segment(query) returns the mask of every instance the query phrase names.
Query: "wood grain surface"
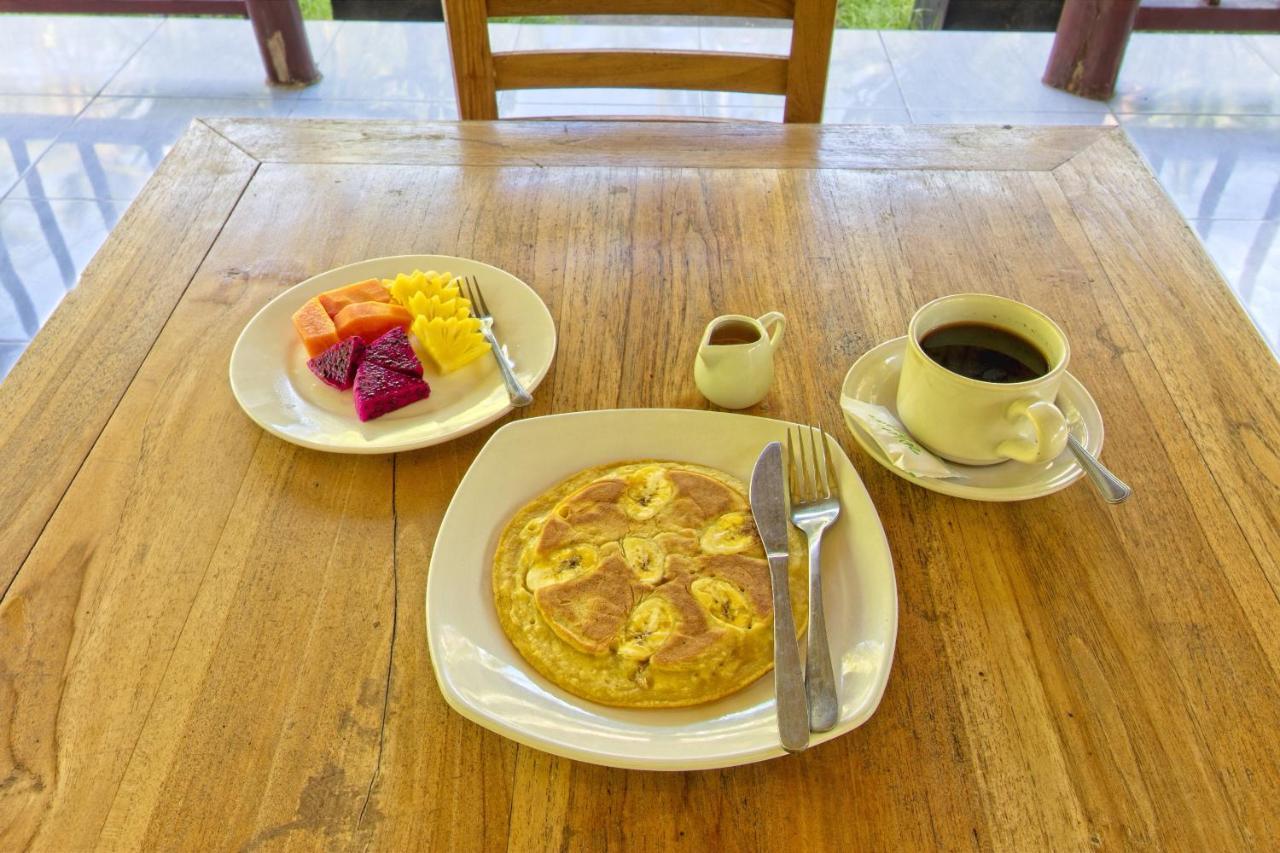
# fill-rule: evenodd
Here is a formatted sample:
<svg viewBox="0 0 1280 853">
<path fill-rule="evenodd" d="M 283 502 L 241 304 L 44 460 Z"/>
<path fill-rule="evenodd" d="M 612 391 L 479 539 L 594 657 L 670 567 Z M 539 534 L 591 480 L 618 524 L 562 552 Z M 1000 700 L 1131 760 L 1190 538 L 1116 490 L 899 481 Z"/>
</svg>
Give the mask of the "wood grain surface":
<svg viewBox="0 0 1280 853">
<path fill-rule="evenodd" d="M 1167 199 L 1117 129 L 803 128 L 522 123 L 440 125 L 220 120 L 194 126 L 141 196 L 80 284 L 0 389 L 4 560 L 13 577 L 0 600 L 0 849 L 861 850 L 1263 850 L 1280 836 L 1280 368 Z M 560 333 L 556 361 L 525 416 L 619 406 L 705 407 L 690 370 L 699 330 L 715 313 L 781 311 L 789 318 L 773 391 L 754 413 L 824 423 L 848 451 L 879 509 L 895 558 L 901 614 L 897 652 L 883 704 L 865 726 L 801 755 L 720 771 L 662 774 L 602 769 L 519 747 L 449 711 L 436 687 L 424 637 L 423 596 L 432 543 L 453 490 L 495 425 L 449 444 L 391 457 L 337 456 L 296 448 L 261 431 L 239 411 L 225 379 L 231 347 L 252 314 L 285 288 L 327 268 L 375 256 L 419 252 L 465 255 L 500 266 L 527 280 L 549 305 Z M 870 462 L 841 427 L 837 389 L 856 356 L 902 331 L 916 306 L 963 289 L 1010 295 L 1047 311 L 1072 340 L 1072 372 L 1090 388 L 1107 422 L 1105 458 L 1136 490 L 1128 504 L 1108 507 L 1083 482 L 1040 501 L 990 506 L 916 489 Z M 129 332 L 129 349 L 102 369 L 100 343 Z M 101 386 L 77 393 L 59 380 L 98 370 Z M 142 306 L 126 315 L 103 307 L 124 298 Z M 38 401 L 44 388 L 59 388 L 58 411 Z M 58 429 L 59 411 L 74 411 L 74 428 Z"/>
</svg>

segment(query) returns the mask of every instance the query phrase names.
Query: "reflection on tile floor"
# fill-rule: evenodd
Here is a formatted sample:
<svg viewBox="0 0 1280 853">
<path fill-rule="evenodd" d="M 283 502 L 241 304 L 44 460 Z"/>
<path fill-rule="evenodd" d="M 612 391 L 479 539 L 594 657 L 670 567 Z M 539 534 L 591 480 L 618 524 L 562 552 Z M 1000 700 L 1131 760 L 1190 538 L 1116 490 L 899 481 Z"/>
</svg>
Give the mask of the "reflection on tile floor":
<svg viewBox="0 0 1280 853">
<path fill-rule="evenodd" d="M 60 134 L 90 102 L 90 98 L 35 95 L 0 95 L 0 127 L 8 144 L 0 149 L 0 198 L 12 188 L 19 178 L 46 150 Z"/>
<path fill-rule="evenodd" d="M 1280 218 L 1259 221 L 1221 220 L 1197 220 L 1192 223 L 1211 256 L 1229 281 L 1233 282 L 1236 293 L 1274 349 L 1280 341 L 1280 231 Z"/>
<path fill-rule="evenodd" d="M 79 274 L 105 239 L 122 212 L 123 206 L 113 201 L 6 199 L 0 202 L 0 343 L 21 343 L 32 338 L 66 293 L 76 284 Z"/>
<path fill-rule="evenodd" d="M 1120 120 L 1154 172 L 1185 217 L 1199 219 L 1251 219 L 1280 218 L 1280 116 L 1137 116 L 1125 115 Z"/>
<path fill-rule="evenodd" d="M 301 91 L 268 87 L 247 20 L 7 15 L 0 27 L 0 377 L 4 376 L 190 120 L 200 115 L 266 115 L 321 118 L 453 119 L 457 116 L 446 35 L 440 23 L 310 22 L 307 29 L 325 80 Z M 1138 34 L 1130 45 L 1117 96 L 1110 105 L 1075 98 L 1038 83 L 1052 37 L 1045 33 L 836 32 L 823 121 L 834 123 L 1120 124 L 1128 133 L 1273 346 L 1280 347 L 1280 36 Z M 583 26 L 504 24 L 490 28 L 494 50 L 660 46 L 674 49 L 787 53 L 790 28 L 774 26 Z M 584 90 L 530 90 L 500 95 L 502 116 L 660 114 L 780 121 L 781 97 L 711 92 Z"/>
<path fill-rule="evenodd" d="M 19 197 L 132 199 L 189 124 L 197 116 L 287 116 L 294 104 L 271 99 L 145 98 L 104 96 L 97 98 L 41 157 L 10 195 Z"/>
</svg>

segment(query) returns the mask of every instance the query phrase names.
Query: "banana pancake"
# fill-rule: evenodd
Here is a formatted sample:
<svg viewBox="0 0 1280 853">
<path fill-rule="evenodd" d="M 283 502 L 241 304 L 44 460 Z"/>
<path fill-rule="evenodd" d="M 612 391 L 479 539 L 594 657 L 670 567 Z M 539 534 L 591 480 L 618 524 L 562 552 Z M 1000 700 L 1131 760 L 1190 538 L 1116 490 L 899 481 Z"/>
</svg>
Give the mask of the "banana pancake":
<svg viewBox="0 0 1280 853">
<path fill-rule="evenodd" d="M 524 658 L 542 675 L 575 695 L 605 704 L 632 707 L 673 707 L 708 702 L 744 687 L 772 668 L 772 594 L 768 568 L 742 483 L 720 471 L 689 463 L 639 460 L 586 469 L 546 491 L 515 514 L 501 533 L 493 566 L 493 598 L 503 630 Z M 790 592 L 798 633 L 807 625 L 807 559 L 799 532 L 790 528 Z"/>
</svg>

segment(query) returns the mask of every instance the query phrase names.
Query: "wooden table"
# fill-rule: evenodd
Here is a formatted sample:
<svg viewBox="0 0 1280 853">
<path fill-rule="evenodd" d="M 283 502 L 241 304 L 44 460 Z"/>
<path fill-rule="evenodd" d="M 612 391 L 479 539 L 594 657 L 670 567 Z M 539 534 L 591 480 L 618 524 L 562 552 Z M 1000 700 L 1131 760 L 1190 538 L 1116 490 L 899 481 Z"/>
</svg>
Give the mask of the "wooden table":
<svg viewBox="0 0 1280 853">
<path fill-rule="evenodd" d="M 1117 129 L 877 128 L 625 123 L 401 123 L 220 120 L 193 124 L 0 391 L 0 849 L 535 848 L 839 849 L 1257 849 L 1280 839 L 1280 369 L 1190 232 Z M 437 692 L 424 642 L 423 592 L 433 539 L 451 493 L 492 427 L 445 446 L 384 458 L 304 451 L 261 432 L 238 409 L 227 386 L 227 359 L 241 327 L 267 300 L 309 275 L 362 258 L 410 252 L 469 255 L 511 270 L 538 289 L 558 321 L 560 352 L 528 415 L 617 406 L 703 406 L 690 371 L 697 331 L 714 313 L 783 310 L 791 321 L 773 393 L 756 411 L 786 418 L 818 418 L 842 438 L 878 506 L 895 555 L 901 613 L 897 658 L 883 705 L 863 728 L 800 756 L 719 772 L 666 775 L 601 769 L 521 748 L 451 713 Z M 1105 457 L 1137 490 L 1129 504 L 1109 508 L 1084 483 L 1036 502 L 995 506 L 941 497 L 894 478 L 863 455 L 841 427 L 836 394 L 847 367 L 871 345 L 902 332 L 915 306 L 962 289 L 1011 294 L 1057 317 L 1073 343 L 1072 369 L 1095 394 L 1108 423 Z"/>
</svg>

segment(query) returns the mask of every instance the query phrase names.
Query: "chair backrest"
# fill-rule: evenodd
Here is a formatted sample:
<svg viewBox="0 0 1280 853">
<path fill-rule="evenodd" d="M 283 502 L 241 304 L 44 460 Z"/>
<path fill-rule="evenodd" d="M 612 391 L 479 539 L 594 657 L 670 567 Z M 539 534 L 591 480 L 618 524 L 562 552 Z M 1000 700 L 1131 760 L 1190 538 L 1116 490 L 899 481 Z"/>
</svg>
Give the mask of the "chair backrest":
<svg viewBox="0 0 1280 853">
<path fill-rule="evenodd" d="M 622 0 L 443 0 L 460 115 L 465 120 L 498 119 L 497 90 L 541 88 L 643 88 L 709 90 L 785 95 L 784 122 L 820 122 L 834 27 L 836 0 Z M 533 15 L 596 15 L 600 14 L 684 15 L 788 19 L 793 22 L 790 56 L 684 51 L 593 50 L 492 52 L 488 35 L 488 18 Z"/>
</svg>

